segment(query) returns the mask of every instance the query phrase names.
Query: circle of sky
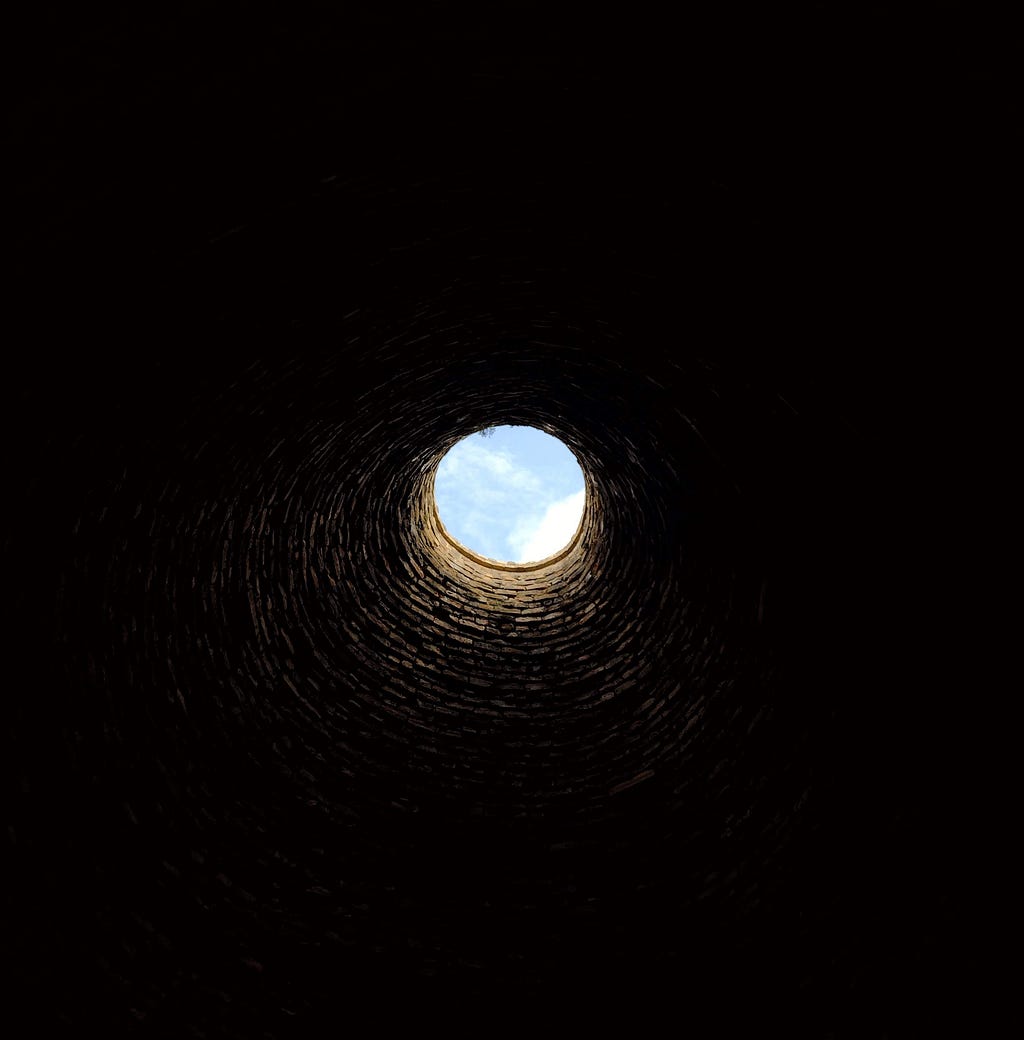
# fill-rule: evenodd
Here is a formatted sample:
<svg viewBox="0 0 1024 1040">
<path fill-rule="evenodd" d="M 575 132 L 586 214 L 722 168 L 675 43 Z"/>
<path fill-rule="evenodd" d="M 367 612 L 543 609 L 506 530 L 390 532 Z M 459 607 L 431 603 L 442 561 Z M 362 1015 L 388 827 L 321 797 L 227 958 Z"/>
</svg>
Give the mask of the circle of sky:
<svg viewBox="0 0 1024 1040">
<path fill-rule="evenodd" d="M 572 540 L 582 517 L 585 494 L 584 476 L 574 455 L 560 440 L 530 426 L 496 426 L 469 436 L 456 443 L 441 460 L 435 478 L 435 499 L 439 516 L 450 535 L 462 545 L 481 556 L 501 562 L 524 563 L 540 560 L 558 552 Z"/>
</svg>

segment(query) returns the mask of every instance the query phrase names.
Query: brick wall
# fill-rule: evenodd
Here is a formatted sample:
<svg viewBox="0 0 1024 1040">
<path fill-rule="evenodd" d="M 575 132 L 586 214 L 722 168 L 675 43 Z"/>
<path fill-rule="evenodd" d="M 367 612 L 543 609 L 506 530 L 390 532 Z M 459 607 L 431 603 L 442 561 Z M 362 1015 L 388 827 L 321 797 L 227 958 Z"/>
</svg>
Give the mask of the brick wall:
<svg viewBox="0 0 1024 1040">
<path fill-rule="evenodd" d="M 567 1030 L 806 1036 L 939 1035 L 960 960 L 953 903 L 974 809 L 946 752 L 960 742 L 966 694 L 944 699 L 953 647 L 988 644 L 933 636 L 964 613 L 939 565 L 963 534 L 936 535 L 974 458 L 963 446 L 960 379 L 945 397 L 932 381 L 940 354 L 971 368 L 983 351 L 965 265 L 980 277 L 1006 164 L 980 160 L 1014 120 L 1000 116 L 1007 33 L 964 32 L 964 4 L 939 4 L 927 17 L 799 4 L 693 8 L 683 34 L 629 12 L 606 23 L 533 4 L 445 21 L 434 4 L 405 19 L 340 3 L 257 15 L 187 3 L 178 8 L 31 16 L 12 153 L 19 218 L 4 405 L 5 751 L 17 797 L 6 824 L 11 949 L 32 1032 L 244 1037 L 435 1030 L 469 1017 L 476 1036 L 568 1022 Z M 432 473 L 451 444 L 485 425 L 520 422 L 554 433 L 578 455 L 589 489 L 581 534 L 561 556 L 526 569 L 485 564 L 446 539 L 432 504 Z M 914 505 L 921 487 L 943 488 L 934 510 Z M 959 307 L 969 321 L 949 352 Z"/>
</svg>

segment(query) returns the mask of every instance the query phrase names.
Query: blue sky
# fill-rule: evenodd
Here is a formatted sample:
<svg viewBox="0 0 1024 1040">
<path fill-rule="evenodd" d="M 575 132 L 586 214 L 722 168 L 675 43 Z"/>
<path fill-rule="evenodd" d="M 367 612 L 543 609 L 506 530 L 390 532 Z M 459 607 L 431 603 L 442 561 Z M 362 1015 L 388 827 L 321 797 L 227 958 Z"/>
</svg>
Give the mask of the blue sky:
<svg viewBox="0 0 1024 1040">
<path fill-rule="evenodd" d="M 571 451 L 557 439 L 529 426 L 498 426 L 490 436 L 472 435 L 455 444 L 438 466 L 435 484 L 435 496 L 439 514 L 449 533 L 462 544 L 481 555 L 507 562 L 527 562 L 544 558 L 564 547 L 577 529 L 584 504 L 584 477 Z"/>
</svg>

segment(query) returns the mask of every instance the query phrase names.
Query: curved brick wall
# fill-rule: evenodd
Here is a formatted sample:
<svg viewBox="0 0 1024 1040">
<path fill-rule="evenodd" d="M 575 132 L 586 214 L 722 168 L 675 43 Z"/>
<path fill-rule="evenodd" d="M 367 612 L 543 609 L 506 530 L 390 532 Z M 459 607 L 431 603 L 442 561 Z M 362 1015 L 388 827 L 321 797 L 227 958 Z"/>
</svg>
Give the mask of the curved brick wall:
<svg viewBox="0 0 1024 1040">
<path fill-rule="evenodd" d="M 340 986 L 354 1008 L 392 984 L 423 1005 L 486 998 L 514 986 L 521 1001 L 592 1000 L 614 985 L 587 1013 L 620 1002 L 651 978 L 700 1007 L 723 971 L 774 1000 L 737 957 L 741 942 L 754 942 L 756 964 L 777 914 L 801 929 L 790 902 L 807 879 L 795 850 L 813 829 L 811 728 L 824 733 L 825 710 L 805 702 L 803 667 L 778 677 L 778 649 L 766 635 L 767 518 L 744 516 L 744 500 L 694 423 L 700 407 L 722 409 L 728 383 L 700 365 L 650 353 L 634 367 L 614 345 L 558 343 L 435 353 L 414 328 L 359 380 L 365 354 L 339 352 L 250 367 L 186 409 L 179 425 L 130 445 L 119 421 L 108 433 L 120 457 L 101 462 L 87 437 L 74 453 L 90 490 L 60 524 L 66 548 L 57 565 L 56 653 L 70 680 L 58 729 L 68 758 L 55 763 L 62 826 L 47 839 L 49 869 L 73 856 L 82 873 L 56 904 L 96 891 L 104 912 L 95 922 L 61 918 L 51 926 L 89 967 L 63 1011 L 69 1017 L 127 1009 L 169 1030 L 187 1023 L 237 1023 L 329 1013 Z M 445 537 L 432 502 L 433 470 L 453 442 L 486 421 L 530 423 L 557 435 L 578 454 L 590 491 L 580 535 L 564 554 L 533 568 L 500 568 L 475 561 Z M 785 970 L 802 979 L 814 969 L 801 953 Z M 679 387 L 698 407 L 683 411 Z"/>
<path fill-rule="evenodd" d="M 6 832 L 17 983 L 40 1027 L 147 1035 L 269 1037 L 444 1026 L 472 1017 L 476 1036 L 564 1021 L 566 1028 L 669 1029 L 703 1035 L 913 1036 L 949 937 L 949 885 L 925 863 L 929 810 L 955 828 L 958 784 L 949 766 L 923 653 L 908 661 L 920 625 L 921 530 L 903 517 L 921 454 L 907 451 L 901 402 L 923 393 L 919 369 L 901 354 L 925 311 L 893 309 L 935 292 L 944 255 L 929 221 L 914 223 L 886 140 L 900 140 L 897 63 L 870 66 L 886 87 L 870 106 L 856 75 L 875 24 L 841 25 L 842 53 L 761 51 L 762 16 L 684 61 L 614 27 L 599 48 L 590 22 L 545 23 L 565 48 L 528 61 L 530 32 L 518 14 L 494 33 L 469 17 L 448 37 L 421 11 L 404 34 L 369 15 L 352 26 L 207 21 L 206 9 L 176 21 L 40 30 L 41 85 L 25 109 L 25 316 L 8 370 L 4 626 L 9 688 L 5 752 L 18 796 Z M 532 568 L 501 568 L 474 559 L 447 540 L 432 507 L 432 473 L 456 439 L 498 422 L 536 425 L 566 442 L 587 474 L 588 502 L 579 537 L 563 554 Z M 846 136 L 827 153 L 819 130 L 861 106 L 878 116 L 858 152 Z"/>
</svg>

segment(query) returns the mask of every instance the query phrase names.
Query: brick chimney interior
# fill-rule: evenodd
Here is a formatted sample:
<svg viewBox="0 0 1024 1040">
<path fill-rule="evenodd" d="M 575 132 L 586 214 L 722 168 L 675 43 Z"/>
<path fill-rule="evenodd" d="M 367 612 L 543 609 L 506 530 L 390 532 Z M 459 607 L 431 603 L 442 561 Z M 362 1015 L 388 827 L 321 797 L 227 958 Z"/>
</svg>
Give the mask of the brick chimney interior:
<svg viewBox="0 0 1024 1040">
<path fill-rule="evenodd" d="M 908 370 L 890 303 L 910 297 L 905 247 L 934 256 L 935 233 L 906 206 L 904 175 L 876 160 L 898 145 L 904 65 L 882 47 L 869 14 L 821 54 L 788 35 L 816 5 L 737 19 L 705 15 L 672 65 L 659 33 L 553 19 L 539 37 L 512 15 L 503 29 L 465 12 L 452 36 L 423 11 L 393 25 L 383 16 L 206 20 L 187 3 L 179 15 L 40 20 L 31 38 L 41 69 L 24 105 L 25 319 L 8 375 L 8 481 L 19 490 L 6 525 L 9 749 L 19 799 L 8 828 L 19 988 L 45 1023 L 172 1036 L 269 1037 L 475 1021 L 481 1036 L 562 1016 L 567 1027 L 668 1028 L 746 1037 L 759 1023 L 797 1036 L 897 1035 L 918 1018 L 946 905 L 920 854 L 928 813 L 907 824 L 923 773 L 904 753 L 923 733 L 920 693 L 893 659 L 911 633 L 898 601 L 906 590 L 897 379 Z M 581 534 L 564 554 L 541 566 L 506 569 L 471 559 L 443 536 L 433 505 L 433 471 L 456 439 L 495 423 L 530 424 L 557 436 L 578 456 L 589 488 Z M 852 73 L 867 40 L 875 57 L 873 94 Z M 930 30 L 957 47 L 951 3 Z M 767 56 L 757 44 L 769 23 L 781 49 Z"/>
</svg>

